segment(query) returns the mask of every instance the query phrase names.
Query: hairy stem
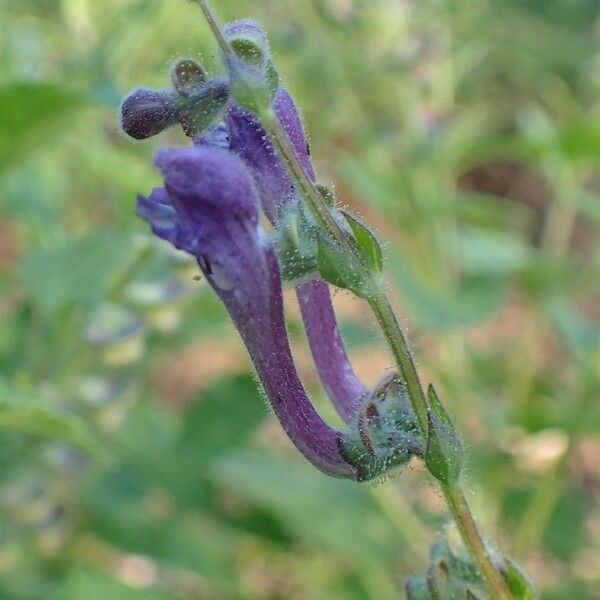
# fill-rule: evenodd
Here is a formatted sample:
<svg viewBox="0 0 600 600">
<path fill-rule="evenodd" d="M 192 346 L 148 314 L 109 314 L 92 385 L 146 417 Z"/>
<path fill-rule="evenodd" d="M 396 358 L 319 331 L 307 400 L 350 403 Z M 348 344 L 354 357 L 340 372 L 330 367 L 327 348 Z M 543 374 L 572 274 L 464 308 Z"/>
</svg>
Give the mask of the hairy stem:
<svg viewBox="0 0 600 600">
<path fill-rule="evenodd" d="M 272 115 L 265 115 L 262 121 L 271 137 L 275 147 L 281 155 L 306 198 L 307 205 L 319 223 L 344 250 L 368 283 L 371 290 L 368 300 L 383 332 L 406 384 L 409 397 L 422 431 L 427 437 L 427 403 L 408 344 L 385 293 L 373 280 L 357 251 L 332 217 L 325 202 L 304 171 L 283 128 Z M 488 585 L 493 600 L 511 600 L 512 596 L 501 576 L 494 565 L 484 543 L 460 485 L 450 487 L 442 485 L 442 489 L 453 518 L 456 522 L 465 546 L 468 548 Z"/>
<path fill-rule="evenodd" d="M 407 387 L 409 397 L 423 434 L 427 437 L 427 403 L 408 344 L 384 291 L 373 279 L 359 252 L 336 222 L 322 196 L 304 170 L 282 125 L 271 110 L 267 110 L 258 115 L 277 150 L 303 195 L 309 209 L 321 227 L 344 252 L 371 292 L 368 296 L 368 301 L 384 334 Z M 500 574 L 495 567 L 471 512 L 460 484 L 451 487 L 440 484 L 452 516 L 455 521 L 463 539 L 488 586 L 493 600 L 511 600 L 512 596 Z M 208 22 L 220 47 L 227 56 L 234 51 L 223 35 L 217 20 L 204 0 L 196 0 Z"/>
<path fill-rule="evenodd" d="M 512 600 L 513 596 L 508 589 L 504 580 L 496 568 L 482 538 L 467 501 L 463 490 L 460 486 L 450 487 L 440 483 L 450 511 L 459 530 L 462 538 L 487 584 L 494 600 Z"/>
</svg>

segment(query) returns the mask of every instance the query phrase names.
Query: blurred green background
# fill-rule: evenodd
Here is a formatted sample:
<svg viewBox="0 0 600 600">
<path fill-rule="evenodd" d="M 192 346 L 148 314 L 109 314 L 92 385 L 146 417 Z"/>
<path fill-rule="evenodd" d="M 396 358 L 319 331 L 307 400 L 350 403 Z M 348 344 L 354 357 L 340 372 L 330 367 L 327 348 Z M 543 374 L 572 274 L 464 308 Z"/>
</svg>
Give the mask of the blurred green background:
<svg viewBox="0 0 600 600">
<path fill-rule="evenodd" d="M 418 463 L 378 486 L 327 479 L 302 460 L 286 441 L 257 390 L 246 358 L 223 310 L 190 262 L 153 238 L 134 214 L 135 197 L 160 182 L 151 160 L 156 147 L 187 143 L 176 129 L 141 144 L 122 135 L 117 120 L 119 101 L 134 86 L 167 87 L 170 64 L 185 55 L 216 69 L 213 42 L 196 6 L 172 0 L 0 0 L 0 596 L 3 600 L 402 599 L 402 578 L 423 572 L 429 548 L 446 525 L 442 500 Z M 596 0 L 224 0 L 213 3 L 223 20 L 254 16 L 270 34 L 276 66 L 302 107 L 320 177 L 336 186 L 338 198 L 375 226 L 386 245 L 389 288 L 411 338 L 423 377 L 439 384 L 469 444 L 468 480 L 476 512 L 495 539 L 530 571 L 548 600 L 600 599 L 599 277 L 600 163 L 600 3 Z M 363 305 L 338 292 L 335 300 L 358 372 L 371 384 L 392 364 Z M 323 413 L 333 420 L 316 380 L 293 303 L 289 301 L 291 330 L 300 369 Z"/>
</svg>

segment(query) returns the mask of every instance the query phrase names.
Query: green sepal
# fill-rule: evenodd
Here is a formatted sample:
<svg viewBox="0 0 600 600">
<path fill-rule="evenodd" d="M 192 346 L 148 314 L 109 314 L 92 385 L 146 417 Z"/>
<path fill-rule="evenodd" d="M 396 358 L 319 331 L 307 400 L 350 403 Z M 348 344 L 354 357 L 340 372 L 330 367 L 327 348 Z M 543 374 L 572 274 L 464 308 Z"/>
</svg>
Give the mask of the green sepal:
<svg viewBox="0 0 600 600">
<path fill-rule="evenodd" d="M 317 263 L 319 272 L 324 280 L 340 288 L 349 290 L 359 297 L 366 298 L 368 294 L 368 289 L 358 272 L 352 267 L 352 262 L 344 251 L 343 251 L 332 241 L 319 234 L 317 237 Z"/>
<path fill-rule="evenodd" d="M 191 137 L 197 136 L 212 123 L 216 120 L 225 108 L 229 98 L 230 91 L 228 83 L 224 79 L 215 78 L 198 85 L 190 86 L 188 95 L 178 95 L 177 109 L 185 134 Z"/>
<path fill-rule="evenodd" d="M 409 400 L 405 385 L 398 373 L 390 373 L 374 386 L 373 390 L 362 399 L 361 406 L 357 408 L 355 420 L 342 442 L 343 454 L 346 460 L 357 467 L 358 480 L 363 481 L 375 479 L 406 464 L 415 456 L 422 457 L 424 450 L 424 440 L 419 428 L 417 420 Z"/>
<path fill-rule="evenodd" d="M 317 272 L 317 255 L 316 230 L 307 217 L 301 204 L 288 208 L 283 211 L 273 235 L 273 241 L 277 254 L 281 270 L 283 281 L 295 283 Z"/>
<path fill-rule="evenodd" d="M 375 276 L 377 280 L 380 280 L 383 272 L 383 256 L 380 244 L 372 232 L 362 223 L 350 214 L 342 210 L 341 212 L 346 220 L 352 231 L 354 239 L 363 259 L 371 274 Z"/>
<path fill-rule="evenodd" d="M 180 96 L 187 97 L 191 96 L 195 90 L 205 82 L 207 78 L 205 73 L 201 66 L 196 62 L 190 59 L 181 59 L 173 67 L 171 73 L 171 79 L 174 89 Z"/>
<path fill-rule="evenodd" d="M 241 37 L 230 40 L 230 44 L 236 55 L 248 63 L 261 68 L 265 62 L 265 55 L 262 48 L 253 40 L 246 37 Z"/>
<path fill-rule="evenodd" d="M 513 595 L 515 600 L 534 600 L 538 597 L 534 590 L 533 586 L 523 571 L 512 559 L 505 557 L 504 562 L 500 570 L 504 578 L 509 589 Z"/>
<path fill-rule="evenodd" d="M 335 196 L 333 190 L 329 187 L 325 185 L 321 184 L 316 184 L 316 187 L 326 204 L 332 209 L 335 205 Z"/>
<path fill-rule="evenodd" d="M 458 481 L 462 468 L 464 452 L 462 442 L 459 435 L 431 384 L 428 391 L 428 429 L 427 444 L 425 454 L 425 461 L 429 471 L 434 477 L 447 485 L 453 485 Z"/>
</svg>

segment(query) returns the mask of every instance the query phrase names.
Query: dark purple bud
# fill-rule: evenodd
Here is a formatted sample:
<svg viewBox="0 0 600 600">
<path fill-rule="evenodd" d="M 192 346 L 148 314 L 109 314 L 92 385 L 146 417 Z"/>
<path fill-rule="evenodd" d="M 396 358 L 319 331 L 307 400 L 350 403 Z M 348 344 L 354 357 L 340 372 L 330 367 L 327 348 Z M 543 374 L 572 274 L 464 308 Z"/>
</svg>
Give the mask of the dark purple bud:
<svg viewBox="0 0 600 600">
<path fill-rule="evenodd" d="M 123 130 L 130 136 L 136 139 L 143 139 L 154 136 L 166 128 L 179 122 L 175 102 L 175 96 L 174 92 L 139 88 L 130 93 L 123 102 L 121 108 L 121 122 Z"/>
</svg>

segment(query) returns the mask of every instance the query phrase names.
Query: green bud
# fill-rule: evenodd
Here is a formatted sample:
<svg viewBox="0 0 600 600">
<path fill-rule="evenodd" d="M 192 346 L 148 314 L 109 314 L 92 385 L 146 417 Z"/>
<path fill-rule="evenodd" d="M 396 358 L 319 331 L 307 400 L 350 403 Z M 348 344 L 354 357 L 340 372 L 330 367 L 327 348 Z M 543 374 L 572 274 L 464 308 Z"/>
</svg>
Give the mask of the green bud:
<svg viewBox="0 0 600 600">
<path fill-rule="evenodd" d="M 273 94 L 270 81 L 267 80 L 266 71 L 246 62 L 243 61 L 236 55 L 229 57 L 228 64 L 230 76 L 231 93 L 234 99 L 243 107 L 258 115 L 263 111 L 269 109 L 273 98 Z"/>
<path fill-rule="evenodd" d="M 271 62 L 267 38 L 263 29 L 256 22 L 249 20 L 243 20 L 227 24 L 223 30 L 224 37 L 229 43 L 233 51 L 233 55 L 227 56 L 227 66 L 229 70 L 232 93 L 233 98 L 240 104 L 255 114 L 259 114 L 270 107 L 274 95 L 278 88 L 278 76 Z"/>
<path fill-rule="evenodd" d="M 173 86 L 180 96 L 189 97 L 193 92 L 197 88 L 206 81 L 206 75 L 201 66 L 193 60 L 184 59 L 177 62 L 174 66 L 171 72 L 171 78 Z"/>
<path fill-rule="evenodd" d="M 186 88 L 186 95 L 179 95 L 177 108 L 181 124 L 185 133 L 190 137 L 196 137 L 217 118 L 225 108 L 229 99 L 230 92 L 228 83 L 223 79 L 215 78 L 204 82 L 200 85 L 196 85 Z"/>
<path fill-rule="evenodd" d="M 425 454 L 425 461 L 429 471 L 434 477 L 447 485 L 453 485 L 459 480 L 463 462 L 463 449 L 462 442 L 448 415 L 440 401 L 434 388 L 430 384 L 428 392 L 428 429 L 427 444 Z"/>
</svg>

